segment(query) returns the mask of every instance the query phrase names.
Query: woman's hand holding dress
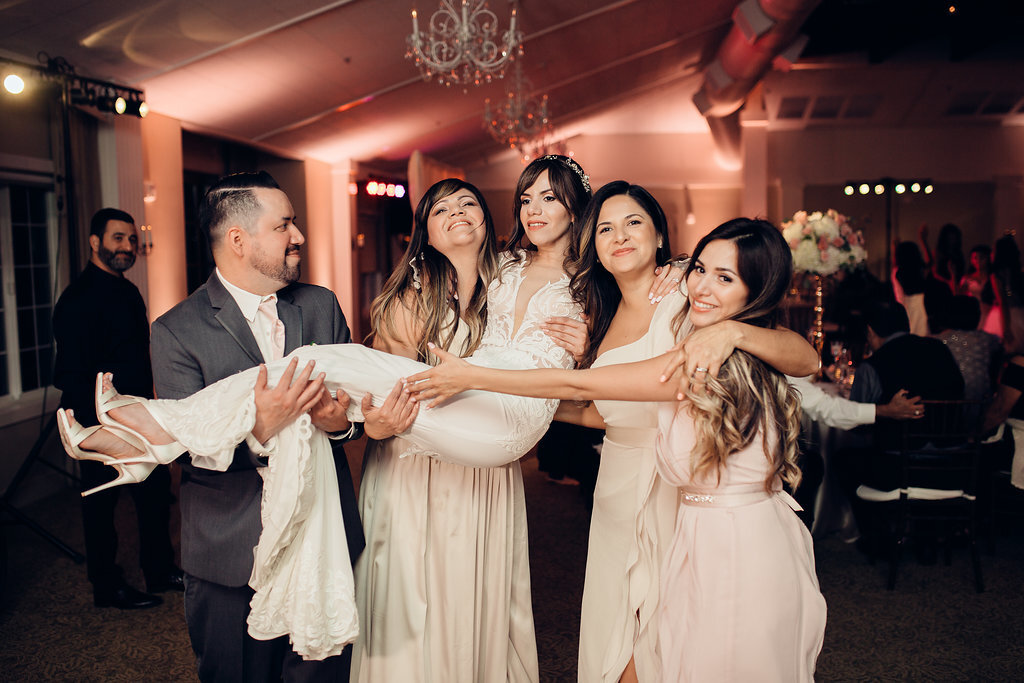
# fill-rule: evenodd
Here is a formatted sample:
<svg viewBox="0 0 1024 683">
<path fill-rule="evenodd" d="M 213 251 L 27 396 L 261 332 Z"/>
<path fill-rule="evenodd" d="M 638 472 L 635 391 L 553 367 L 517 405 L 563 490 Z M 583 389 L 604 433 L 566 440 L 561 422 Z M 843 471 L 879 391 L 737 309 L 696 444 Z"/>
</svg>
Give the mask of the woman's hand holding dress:
<svg viewBox="0 0 1024 683">
<path fill-rule="evenodd" d="M 298 377 L 293 380 L 298 363 L 298 358 L 292 358 L 277 384 L 272 388 L 268 388 L 268 373 L 265 365 L 260 365 L 254 389 L 254 397 L 256 408 L 256 418 L 251 434 L 260 443 L 264 443 L 297 418 L 311 409 L 320 401 L 324 378 L 324 374 L 320 373 L 316 378 L 311 379 L 314 366 L 313 362 L 307 363 Z"/>
<path fill-rule="evenodd" d="M 430 401 L 426 408 L 433 408 L 454 395 L 473 388 L 471 380 L 472 374 L 477 368 L 456 355 L 443 350 L 433 344 L 428 344 L 429 348 L 442 362 L 428 370 L 406 378 L 407 390 L 416 402 Z"/>
<path fill-rule="evenodd" d="M 372 394 L 367 394 L 362 398 L 361 406 L 365 420 L 364 425 L 365 434 L 370 438 L 377 440 L 383 440 L 402 433 L 411 427 L 419 411 L 419 405 L 405 389 L 405 382 L 399 381 L 395 385 L 385 401 L 381 406 L 374 408 L 372 404 Z"/>
</svg>

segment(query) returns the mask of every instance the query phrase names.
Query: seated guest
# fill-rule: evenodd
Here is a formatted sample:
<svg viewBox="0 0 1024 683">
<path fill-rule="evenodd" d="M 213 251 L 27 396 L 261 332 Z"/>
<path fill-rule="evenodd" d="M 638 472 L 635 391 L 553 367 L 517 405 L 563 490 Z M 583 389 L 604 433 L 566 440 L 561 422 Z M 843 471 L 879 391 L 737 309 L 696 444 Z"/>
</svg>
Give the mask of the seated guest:
<svg viewBox="0 0 1024 683">
<path fill-rule="evenodd" d="M 900 389 L 887 404 L 858 403 L 825 391 L 813 382 L 811 377 L 788 377 L 790 384 L 799 394 L 803 413 L 809 419 L 838 429 L 847 430 L 863 425 L 873 424 L 878 416 L 894 419 L 913 419 L 922 417 L 920 397 L 909 397 L 907 390 Z M 798 514 L 810 530 L 813 525 L 815 506 L 818 490 L 824 478 L 824 462 L 814 443 L 807 443 L 802 446 L 798 464 L 803 474 L 800 487 L 791 493 L 804 510 Z"/>
<path fill-rule="evenodd" d="M 901 388 L 925 400 L 954 400 L 964 398 L 964 381 L 953 356 L 941 341 L 911 334 L 908 316 L 903 306 L 893 301 L 883 300 L 871 306 L 866 315 L 867 337 L 871 355 L 858 367 L 850 396 L 851 401 L 880 404 L 888 403 Z M 885 449 L 898 447 L 900 431 L 894 420 L 882 418 L 877 421 L 874 432 L 876 444 Z"/>
<path fill-rule="evenodd" d="M 951 298 L 949 305 L 941 316 L 930 316 L 934 328 L 939 328 L 933 336 L 945 344 L 952 354 L 961 372 L 964 382 L 964 398 L 973 401 L 986 401 L 991 398 L 994 380 L 1002 357 L 1001 341 L 996 335 L 977 329 L 981 316 L 980 301 L 970 296 L 962 295 Z"/>
<path fill-rule="evenodd" d="M 877 302 L 868 309 L 866 318 L 868 345 L 872 353 L 858 368 L 851 390 L 850 400 L 880 405 L 887 403 L 902 389 L 924 400 L 954 400 L 963 398 L 964 381 L 951 353 L 939 340 L 910 334 L 910 326 L 906 311 L 900 304 L 889 300 Z M 899 486 L 900 466 L 893 453 L 901 444 L 901 428 L 895 419 L 879 416 L 872 431 L 873 448 L 845 449 L 837 455 L 837 474 L 843 489 L 850 499 L 858 525 L 862 532 L 870 526 L 866 520 L 867 508 L 856 498 L 855 491 L 862 484 L 881 490 L 891 490 Z"/>
</svg>

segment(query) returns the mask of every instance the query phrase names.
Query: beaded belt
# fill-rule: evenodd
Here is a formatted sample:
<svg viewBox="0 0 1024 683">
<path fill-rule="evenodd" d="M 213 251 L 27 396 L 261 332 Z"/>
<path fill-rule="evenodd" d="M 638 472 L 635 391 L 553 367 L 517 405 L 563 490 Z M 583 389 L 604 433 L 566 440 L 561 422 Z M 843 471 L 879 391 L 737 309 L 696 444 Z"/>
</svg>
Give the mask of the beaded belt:
<svg viewBox="0 0 1024 683">
<path fill-rule="evenodd" d="M 729 493 L 704 493 L 679 489 L 680 502 L 685 505 L 709 507 L 738 507 L 755 504 L 778 496 L 795 511 L 801 511 L 802 507 L 788 493 L 781 491 L 768 493 L 764 491 Z"/>
</svg>

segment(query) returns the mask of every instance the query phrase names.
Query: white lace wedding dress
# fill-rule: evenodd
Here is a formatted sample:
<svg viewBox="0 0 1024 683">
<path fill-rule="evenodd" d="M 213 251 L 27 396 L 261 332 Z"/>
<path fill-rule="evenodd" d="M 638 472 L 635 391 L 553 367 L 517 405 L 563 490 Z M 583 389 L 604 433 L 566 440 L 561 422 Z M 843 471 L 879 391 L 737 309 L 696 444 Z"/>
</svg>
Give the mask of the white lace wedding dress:
<svg viewBox="0 0 1024 683">
<path fill-rule="evenodd" d="M 249 632 L 257 640 L 288 634 L 297 653 L 310 660 L 335 655 L 358 635 L 351 566 L 344 543 L 337 542 L 337 530 L 343 527 L 327 435 L 313 428 L 306 414 L 276 435 L 267 467 L 261 469 L 264 479 L 262 506 L 263 528 L 249 585 L 256 591 L 250 607 Z M 547 430 L 558 401 L 469 390 L 434 408 L 420 411 L 417 421 L 401 436 L 410 446 L 405 454 L 419 454 L 470 467 L 501 466 L 524 455 Z M 476 365 L 512 369 L 573 368 L 572 354 L 556 345 L 539 325 L 550 316 L 580 317 L 570 297 L 567 276 L 544 286 L 530 298 L 518 329 L 514 329 L 516 299 L 523 280 L 523 264 L 512 260 L 488 290 L 488 322 L 478 350 L 465 360 Z M 146 401 L 150 412 L 190 455 L 195 466 L 222 471 L 231 463 L 236 445 L 248 436 L 255 422 L 254 389 L 257 367 L 219 381 L 184 399 Z M 268 364 L 269 385 L 274 386 L 292 357 L 316 362 L 316 372 L 324 372 L 329 390 L 341 389 L 350 396 L 349 419 L 361 421 L 360 400 L 368 392 L 382 402 L 398 379 L 429 369 L 428 365 L 354 344 L 303 346 L 281 360 Z"/>
</svg>

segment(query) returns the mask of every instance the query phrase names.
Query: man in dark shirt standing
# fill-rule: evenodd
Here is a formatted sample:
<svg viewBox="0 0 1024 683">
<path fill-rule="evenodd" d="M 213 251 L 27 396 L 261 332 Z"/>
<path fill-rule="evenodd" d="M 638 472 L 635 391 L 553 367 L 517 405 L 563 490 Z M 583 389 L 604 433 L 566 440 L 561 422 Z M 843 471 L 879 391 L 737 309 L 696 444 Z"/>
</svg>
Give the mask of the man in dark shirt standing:
<svg viewBox="0 0 1024 683">
<path fill-rule="evenodd" d="M 63 292 L 54 309 L 54 332 L 57 350 L 54 385 L 62 391 L 61 406 L 74 411 L 75 419 L 85 426 L 98 424 L 94 404 L 96 376 L 101 372 L 113 372 L 119 389 L 127 393 L 152 398 L 153 382 L 149 351 L 149 328 L 145 304 L 137 288 L 122 275 L 136 260 L 137 236 L 133 218 L 121 209 L 103 208 L 92 217 L 90 233 L 91 258 L 80 276 Z M 159 466 L 144 482 L 125 487 L 134 499 L 140 536 L 140 561 L 149 594 L 136 590 L 124 581 L 122 569 L 116 564 L 117 540 L 113 516 L 121 487 L 113 487 L 84 497 L 82 503 L 88 577 L 93 586 L 95 606 L 133 609 L 157 606 L 163 601 L 150 593 L 183 589 L 182 573 L 175 565 L 169 532 L 170 478 L 167 466 Z M 100 462 L 78 461 L 85 490 L 110 481 L 116 473 Z"/>
</svg>

